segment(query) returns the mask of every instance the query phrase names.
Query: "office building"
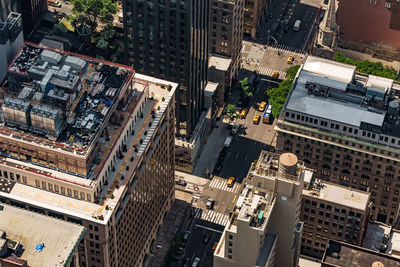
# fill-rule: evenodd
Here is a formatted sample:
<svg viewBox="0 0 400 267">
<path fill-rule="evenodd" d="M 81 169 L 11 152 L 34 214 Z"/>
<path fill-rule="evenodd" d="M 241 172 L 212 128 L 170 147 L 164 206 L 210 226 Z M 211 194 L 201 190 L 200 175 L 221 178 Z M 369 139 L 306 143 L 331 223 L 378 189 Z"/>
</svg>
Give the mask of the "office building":
<svg viewBox="0 0 400 267">
<path fill-rule="evenodd" d="M 22 18 L 21 14 L 11 12 L 6 18 L 4 22 L 0 22 L 0 85 L 6 76 L 7 68 L 13 57 L 21 46 L 24 40 L 23 36 L 22 23 Z"/>
<path fill-rule="evenodd" d="M 399 102 L 395 96 L 399 91 L 398 86 L 391 80 L 371 75 L 367 76 L 360 75 L 355 73 L 356 67 L 324 59 L 309 56 L 305 63 L 299 71 L 276 125 L 277 135 L 277 143 L 276 147 L 279 152 L 291 152 L 296 154 L 304 161 L 306 165 L 316 170 L 316 177 L 332 183 L 370 192 L 371 196 L 373 220 L 395 225 L 399 215 L 400 161 Z"/>
<path fill-rule="evenodd" d="M 150 248 L 164 217 L 170 208 L 174 198 L 174 94 L 178 84 L 135 73 L 130 67 L 66 52 L 61 53 L 30 44 L 24 44 L 10 65 L 7 75 L 9 90 L 2 107 L 4 121 L 0 126 L 0 176 L 9 183 L 0 183 L 0 201 L 16 206 L 82 225 L 88 230 L 78 248 L 80 266 L 142 266 L 146 261 Z"/>
<path fill-rule="evenodd" d="M 262 20 L 266 14 L 267 9 L 271 1 L 269 0 L 264 1 L 258 0 L 248 0 L 250 1 L 245 1 L 244 8 L 244 24 L 243 28 L 245 34 L 249 35 L 252 39 L 256 39 L 257 30 Z"/>
<path fill-rule="evenodd" d="M 321 263 L 321 267 L 345 267 L 349 266 L 356 267 L 363 267 L 367 266 L 376 267 L 380 267 L 387 266 L 396 267 L 400 266 L 400 260 L 394 257 L 357 246 L 334 240 L 330 240 L 323 258 Z"/>
<path fill-rule="evenodd" d="M 10 13 L 13 12 L 18 12 L 19 10 L 19 1 L 5 0 L 0 0 L 0 8 L 1 6 L 0 13 L 0 21 L 5 21 Z"/>
<path fill-rule="evenodd" d="M 240 63 L 242 46 L 243 36 L 244 10 L 244 0 L 210 0 L 209 45 L 210 53 L 231 58 L 230 73 L 231 79 L 236 76 L 240 68 Z"/>
<path fill-rule="evenodd" d="M 218 83 L 217 94 L 217 103 L 219 107 L 225 107 L 225 100 L 228 96 L 229 90 L 228 90 L 231 85 L 232 81 L 234 78 L 234 73 L 232 73 L 232 67 L 234 63 L 231 58 L 223 56 L 214 55 L 210 55 L 209 59 L 208 78 L 208 83 Z"/>
<path fill-rule="evenodd" d="M 22 18 L 24 27 L 24 32 L 27 37 L 34 27 L 39 21 L 44 13 L 48 10 L 48 0 L 0 0 L 0 21 L 6 21 L 7 17 L 10 12 L 16 12 L 22 14 Z"/>
<path fill-rule="evenodd" d="M 204 91 L 207 81 L 208 53 L 208 26 L 209 0 L 198 1 L 190 0 L 155 1 L 151 0 L 142 1 L 138 0 L 123 0 L 123 10 L 125 42 L 125 53 L 127 62 L 134 67 L 136 71 L 163 79 L 167 79 L 180 84 L 180 88 L 176 93 L 176 133 L 178 137 L 183 137 L 189 140 L 204 110 Z"/>
<path fill-rule="evenodd" d="M 5 266 L 22 266 L 23 263 L 27 266 L 67 266 L 79 266 L 79 259 L 77 247 L 82 240 L 86 230 L 84 227 L 76 224 L 47 216 L 31 211 L 26 210 L 3 204 L 0 204 L 0 265 Z M 8 183 L 3 178 L 1 182 Z"/>
<path fill-rule="evenodd" d="M 244 267 L 253 266 L 298 266 L 302 225 L 299 220 L 300 216 L 301 199 L 304 177 L 312 176 L 312 172 L 304 168 L 303 164 L 299 162 L 294 154 L 287 153 L 280 156 L 264 151 L 263 150 L 257 162 L 252 168 L 242 192 L 238 197 L 229 222 L 224 230 L 214 255 L 214 266 Z"/>
<path fill-rule="evenodd" d="M 333 184 L 319 180 L 305 181 L 303 192 L 301 215 L 301 220 L 304 224 L 303 229 L 301 254 L 321 259 L 325 252 L 329 240 L 334 239 L 356 245 L 361 246 L 368 221 L 369 211 L 369 193 Z"/>
</svg>

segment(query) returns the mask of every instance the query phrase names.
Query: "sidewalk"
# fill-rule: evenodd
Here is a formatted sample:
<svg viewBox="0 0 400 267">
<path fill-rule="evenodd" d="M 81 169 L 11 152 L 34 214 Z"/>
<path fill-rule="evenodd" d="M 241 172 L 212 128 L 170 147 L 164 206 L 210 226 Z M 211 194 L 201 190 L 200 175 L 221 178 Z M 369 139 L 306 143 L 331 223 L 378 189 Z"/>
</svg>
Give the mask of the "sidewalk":
<svg viewBox="0 0 400 267">
<path fill-rule="evenodd" d="M 202 151 L 200 157 L 197 161 L 195 168 L 193 172 L 193 175 L 201 177 L 206 177 L 206 171 L 208 170 L 210 174 L 213 172 L 216 163 L 218 159 L 219 155 L 222 150 L 224 146 L 224 142 L 226 138 L 229 134 L 229 130 L 227 129 L 226 124 L 221 117 L 221 119 L 217 121 L 216 125 L 219 128 L 214 128 L 210 134 L 207 138 Z"/>
<path fill-rule="evenodd" d="M 175 177 L 178 178 L 184 179 L 187 182 L 201 186 L 202 186 L 208 183 L 211 180 L 208 180 L 208 179 L 193 175 L 188 173 L 182 172 L 176 170 L 175 173 Z"/>
</svg>

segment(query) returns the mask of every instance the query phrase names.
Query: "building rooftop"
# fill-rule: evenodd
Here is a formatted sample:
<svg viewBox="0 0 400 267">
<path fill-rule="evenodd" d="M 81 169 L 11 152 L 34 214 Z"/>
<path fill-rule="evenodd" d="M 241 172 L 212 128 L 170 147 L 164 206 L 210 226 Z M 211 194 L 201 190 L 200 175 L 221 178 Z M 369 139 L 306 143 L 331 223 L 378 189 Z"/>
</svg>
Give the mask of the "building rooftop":
<svg viewBox="0 0 400 267">
<path fill-rule="evenodd" d="M 22 247 L 22 254 L 18 255 L 22 259 L 27 261 L 28 266 L 40 266 L 44 267 L 49 266 L 65 266 L 69 261 L 77 246 L 83 237 L 86 231 L 85 227 L 22 209 L 7 205 L 1 204 L 3 208 L 0 212 L 0 232 L 3 231 L 10 247 L 10 243 L 13 246 L 19 242 Z M 35 250 L 38 244 L 44 244 L 43 248 L 40 252 Z M 21 251 L 19 248 L 17 251 Z"/>
<path fill-rule="evenodd" d="M 259 158 L 254 168 L 254 173 L 261 176 L 270 177 L 277 177 L 293 181 L 299 181 L 301 175 L 304 170 L 305 179 L 311 179 L 313 173 L 309 170 L 305 170 L 303 164 L 298 164 L 298 159 L 294 154 L 286 153 L 278 157 L 278 156 L 267 151 L 263 150 L 260 154 Z M 279 171 L 279 162 L 280 160 L 289 166 L 292 167 L 295 172 L 295 176 L 289 173 Z"/>
<path fill-rule="evenodd" d="M 325 253 L 322 259 L 322 263 L 330 264 L 334 266 L 339 266 L 343 267 L 348 266 L 356 267 L 377 266 L 388 266 L 393 267 L 400 266 L 400 260 L 385 254 L 380 253 L 360 247 L 352 245 L 346 243 L 333 240 L 330 240 Z M 376 262 L 380 262 L 382 264 L 377 265 Z"/>
<path fill-rule="evenodd" d="M 311 56 L 309 56 L 304 64 L 303 70 L 316 74 L 320 75 L 321 77 L 325 77 L 329 78 L 333 80 L 337 80 L 345 83 L 349 83 L 352 81 L 355 74 L 356 66 L 341 63 L 320 58 Z"/>
<path fill-rule="evenodd" d="M 309 189 L 303 189 L 303 195 L 309 196 L 323 200 L 329 202 L 335 203 L 363 211 L 367 209 L 369 202 L 370 195 L 369 193 L 338 185 L 329 183 L 321 180 L 314 180 L 310 185 Z"/>
<path fill-rule="evenodd" d="M 275 202 L 275 192 L 269 192 L 265 194 L 258 193 L 254 191 L 253 186 L 247 184 L 243 189 L 241 193 L 238 197 L 234 208 L 234 212 L 236 220 L 232 220 L 230 224 L 236 225 L 237 220 L 248 221 L 250 227 L 262 229 L 266 226 L 271 211 Z"/>
<path fill-rule="evenodd" d="M 137 100 L 146 94 L 149 98 L 142 108 L 143 118 L 138 118 L 132 129 L 136 132 L 127 136 L 126 140 L 126 144 L 129 148 L 124 154 L 124 158 L 117 158 L 114 163 L 115 170 L 110 172 L 106 178 L 107 184 L 103 181 L 103 185 L 99 193 L 99 200 L 94 202 L 85 201 L 19 183 L 5 179 L 0 179 L 0 196 L 17 202 L 28 203 L 33 206 L 39 208 L 50 209 L 61 214 L 69 214 L 77 218 L 82 218 L 89 221 L 106 224 L 114 211 L 114 209 L 120 201 L 122 197 L 126 197 L 126 187 L 131 186 L 129 180 L 124 177 L 132 177 L 133 172 L 143 156 L 148 150 L 150 141 L 154 136 L 168 105 L 173 99 L 174 93 L 178 84 L 136 73 L 131 87 L 141 93 Z M 11 158 L 7 158 L 3 160 L 0 160 L 0 164 L 5 164 L 15 166 L 19 168 L 56 179 L 66 179 L 74 184 L 81 185 L 90 186 L 96 189 L 89 179 L 83 179 L 79 177 L 25 162 L 21 163 L 21 161 Z M 103 139 L 100 152 L 107 154 L 113 149 L 117 141 L 118 135 L 114 134 L 116 137 L 106 142 Z M 123 113 L 125 117 L 120 128 L 129 127 L 128 122 L 128 115 L 131 113 Z M 102 168 L 106 162 L 97 166 L 95 168 Z M 117 129 L 118 134 L 123 130 Z M 143 135 L 146 130 L 148 135 Z M 110 132 L 115 129 L 111 127 Z"/>
<path fill-rule="evenodd" d="M 392 228 L 392 227 L 379 222 L 375 222 L 371 221 L 368 224 L 365 236 L 363 242 L 362 247 L 378 252 L 387 254 L 400 259 L 400 231 Z"/>
<path fill-rule="evenodd" d="M 209 68 L 215 67 L 215 69 L 223 71 L 227 71 L 232 61 L 232 59 L 230 58 L 218 55 L 210 55 L 208 64 Z"/>
<path fill-rule="evenodd" d="M 298 77 L 291 91 L 285 107 L 287 111 L 291 111 L 309 116 L 313 118 L 335 122 L 378 134 L 383 134 L 400 137 L 400 120 L 399 118 L 400 102 L 394 95 L 393 80 L 377 77 L 372 75 L 364 76 L 355 73 L 355 67 L 341 63 L 311 56 L 308 57 L 303 67 L 299 72 Z M 286 116 L 285 119 L 289 121 L 297 119 Z M 312 126 L 319 128 L 321 121 Z M 352 117 L 347 115 L 352 113 Z"/>
<path fill-rule="evenodd" d="M 2 109 L 5 116 L 5 123 L 2 127 L 1 132 L 17 136 L 25 137 L 23 141 L 34 143 L 36 138 L 45 140 L 44 144 L 49 143 L 48 139 L 54 140 L 49 145 L 67 152 L 86 155 L 96 137 L 108 121 L 110 115 L 118 104 L 120 96 L 129 84 L 134 74 L 133 69 L 129 67 L 72 54 L 65 52 L 61 53 L 26 43 L 21 49 L 10 65 L 8 72 L 10 90 L 19 92 L 23 87 L 30 88 L 33 93 L 25 95 L 23 99 L 17 99 L 11 96 L 7 99 L 12 102 L 7 105 L 11 110 Z M 31 116 L 31 121 L 19 119 L 16 114 L 20 109 L 11 105 L 14 101 L 21 101 L 29 106 L 40 118 Z M 33 104 L 30 97 L 36 92 L 41 92 L 49 96 L 47 101 Z M 38 120 L 53 113 L 57 114 L 51 119 L 57 119 L 61 122 L 55 126 L 53 121 L 44 123 Z M 11 76 L 16 72 L 24 78 L 16 80 Z M 24 110 L 25 114 L 18 114 L 18 116 L 24 115 L 29 116 L 29 111 Z M 30 135 L 34 140 L 29 140 Z"/>
</svg>

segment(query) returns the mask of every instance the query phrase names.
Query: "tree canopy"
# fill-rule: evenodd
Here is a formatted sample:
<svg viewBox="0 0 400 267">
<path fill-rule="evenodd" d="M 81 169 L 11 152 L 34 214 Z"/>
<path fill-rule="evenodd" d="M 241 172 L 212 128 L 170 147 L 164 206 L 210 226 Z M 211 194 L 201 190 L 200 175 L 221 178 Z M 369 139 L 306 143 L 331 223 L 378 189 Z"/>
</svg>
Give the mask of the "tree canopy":
<svg viewBox="0 0 400 267">
<path fill-rule="evenodd" d="M 72 13 L 73 13 L 72 18 L 74 26 L 84 24 L 90 28 L 94 32 L 98 25 L 98 21 L 107 24 L 112 24 L 114 18 L 113 17 L 118 11 L 117 4 L 110 0 L 70 0 L 73 6 Z"/>
<path fill-rule="evenodd" d="M 396 70 L 386 67 L 380 62 L 371 62 L 367 60 L 361 61 L 354 60 L 345 56 L 339 52 L 336 52 L 336 61 L 347 64 L 353 65 L 357 67 L 356 70 L 361 73 L 370 74 L 395 80 L 400 82 L 400 80 L 397 74 Z"/>
<path fill-rule="evenodd" d="M 269 89 L 267 93 L 269 98 L 269 103 L 273 106 L 272 113 L 274 117 L 278 117 L 281 111 L 286 100 L 286 98 L 291 88 L 292 84 L 300 66 L 296 64 L 296 66 L 291 67 L 287 70 L 286 79 L 280 83 L 278 87 L 273 88 Z"/>
<path fill-rule="evenodd" d="M 250 84 L 248 82 L 248 77 L 245 77 L 243 80 L 239 81 L 243 94 L 248 97 L 251 97 L 253 94 L 250 89 Z"/>
<path fill-rule="evenodd" d="M 226 114 L 227 116 L 230 121 L 233 121 L 236 116 L 236 109 L 235 105 L 231 104 L 228 104 L 226 110 Z"/>
</svg>

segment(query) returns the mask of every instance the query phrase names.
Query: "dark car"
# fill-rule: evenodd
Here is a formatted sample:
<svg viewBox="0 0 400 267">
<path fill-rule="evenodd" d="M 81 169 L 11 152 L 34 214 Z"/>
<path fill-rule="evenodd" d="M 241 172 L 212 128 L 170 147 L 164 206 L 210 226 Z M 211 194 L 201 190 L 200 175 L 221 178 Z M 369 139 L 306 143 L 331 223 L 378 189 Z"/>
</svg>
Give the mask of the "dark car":
<svg viewBox="0 0 400 267">
<path fill-rule="evenodd" d="M 186 242 L 188 241 L 191 234 L 191 232 L 190 231 L 186 231 L 183 235 L 183 241 Z"/>
<path fill-rule="evenodd" d="M 184 186 L 184 188 L 187 184 L 184 180 L 180 179 L 177 181 L 176 180 L 176 184 L 181 185 L 179 186 Z"/>
<path fill-rule="evenodd" d="M 213 209 L 215 202 L 216 201 L 210 198 L 207 200 L 207 201 L 206 205 L 207 209 L 211 210 L 212 209 Z"/>
<path fill-rule="evenodd" d="M 290 25 L 288 24 L 286 24 L 284 28 L 284 32 L 287 33 L 288 33 L 290 29 Z"/>
<path fill-rule="evenodd" d="M 210 240 L 210 235 L 208 234 L 206 234 L 203 240 L 206 245 Z"/>
</svg>

